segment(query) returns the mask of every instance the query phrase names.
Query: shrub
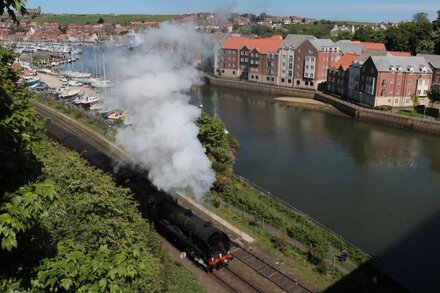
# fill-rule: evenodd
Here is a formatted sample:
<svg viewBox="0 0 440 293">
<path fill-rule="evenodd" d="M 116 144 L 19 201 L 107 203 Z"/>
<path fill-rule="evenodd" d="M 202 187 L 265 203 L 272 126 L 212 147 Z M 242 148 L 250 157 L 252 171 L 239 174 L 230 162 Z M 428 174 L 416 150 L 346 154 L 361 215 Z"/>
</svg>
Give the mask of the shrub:
<svg viewBox="0 0 440 293">
<path fill-rule="evenodd" d="M 391 111 L 392 109 L 392 107 L 388 105 L 382 105 L 380 106 L 376 106 L 375 108 L 376 110 L 385 111 Z"/>
</svg>

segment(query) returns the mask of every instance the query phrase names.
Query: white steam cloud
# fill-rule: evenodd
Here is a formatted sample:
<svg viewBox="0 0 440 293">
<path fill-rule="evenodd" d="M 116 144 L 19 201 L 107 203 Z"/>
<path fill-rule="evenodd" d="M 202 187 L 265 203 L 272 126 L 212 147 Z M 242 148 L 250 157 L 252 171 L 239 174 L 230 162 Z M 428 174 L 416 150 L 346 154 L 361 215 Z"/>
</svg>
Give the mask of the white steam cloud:
<svg viewBox="0 0 440 293">
<path fill-rule="evenodd" d="M 107 98 L 106 103 L 128 111 L 133 125 L 118 130 L 116 138 L 118 143 L 122 145 L 126 151 L 132 155 L 139 165 L 149 170 L 149 177 L 152 183 L 160 189 L 172 194 L 176 191 L 184 191 L 193 195 L 198 199 L 209 190 L 215 180 L 215 174 L 211 167 L 211 163 L 205 154 L 205 150 L 197 138 L 198 129 L 195 123 L 201 113 L 199 108 L 189 104 L 190 97 L 187 93 L 197 81 L 198 73 L 191 62 L 194 54 L 200 47 L 200 36 L 194 30 L 194 26 L 190 24 L 183 24 L 179 25 L 166 23 L 161 25 L 159 29 L 153 29 L 143 34 L 136 35 L 136 42 L 141 45 L 135 51 L 125 52 L 124 56 L 118 55 L 110 56 L 110 69 L 117 85 L 116 98 Z"/>
</svg>

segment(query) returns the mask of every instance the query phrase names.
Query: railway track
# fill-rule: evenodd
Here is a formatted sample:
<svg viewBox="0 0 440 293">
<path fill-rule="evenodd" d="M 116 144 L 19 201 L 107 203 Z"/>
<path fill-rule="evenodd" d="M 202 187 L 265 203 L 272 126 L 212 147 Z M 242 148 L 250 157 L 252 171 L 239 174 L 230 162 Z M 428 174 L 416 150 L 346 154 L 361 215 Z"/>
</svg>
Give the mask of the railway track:
<svg viewBox="0 0 440 293">
<path fill-rule="evenodd" d="M 302 293 L 313 292 L 302 285 L 292 277 L 275 267 L 268 261 L 264 259 L 248 249 L 247 249 L 238 243 L 233 241 L 231 241 L 235 247 L 232 250 L 232 254 L 236 260 L 241 262 L 256 272 L 261 276 L 269 281 L 285 292 L 298 293 Z"/>
<path fill-rule="evenodd" d="M 99 151 L 116 161 L 126 164 L 134 161 L 124 151 L 103 137 L 88 129 L 73 119 L 46 106 L 35 101 L 31 101 L 33 106 L 42 117 L 50 118 L 52 123 L 62 128 L 72 135 L 93 146 Z M 231 241 L 235 248 L 231 249 L 236 261 L 240 262 L 283 291 L 296 293 L 313 292 L 300 284 L 290 276 L 282 272 L 267 261 L 257 255 L 237 242 Z M 257 284 L 238 269 L 235 269 L 230 266 L 218 271 L 214 271 L 213 276 L 216 279 L 232 292 L 270 292 L 265 288 L 260 288 Z"/>
</svg>

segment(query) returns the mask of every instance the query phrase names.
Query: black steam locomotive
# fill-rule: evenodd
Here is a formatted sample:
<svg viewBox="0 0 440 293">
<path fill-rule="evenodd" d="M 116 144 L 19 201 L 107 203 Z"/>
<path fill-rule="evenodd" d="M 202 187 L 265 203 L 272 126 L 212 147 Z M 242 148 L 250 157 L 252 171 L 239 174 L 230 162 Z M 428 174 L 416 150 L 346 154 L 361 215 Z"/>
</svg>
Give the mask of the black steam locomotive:
<svg viewBox="0 0 440 293">
<path fill-rule="evenodd" d="M 229 263 L 233 257 L 230 253 L 230 244 L 229 237 L 223 232 L 212 226 L 212 224 L 203 220 L 197 216 L 192 214 L 191 210 L 185 209 L 177 204 L 175 199 L 163 192 L 157 192 L 148 196 L 147 203 L 148 218 L 155 226 L 156 230 L 164 236 L 170 241 L 188 257 L 203 267 L 206 271 L 210 272 L 214 269 L 219 269 Z"/>
</svg>

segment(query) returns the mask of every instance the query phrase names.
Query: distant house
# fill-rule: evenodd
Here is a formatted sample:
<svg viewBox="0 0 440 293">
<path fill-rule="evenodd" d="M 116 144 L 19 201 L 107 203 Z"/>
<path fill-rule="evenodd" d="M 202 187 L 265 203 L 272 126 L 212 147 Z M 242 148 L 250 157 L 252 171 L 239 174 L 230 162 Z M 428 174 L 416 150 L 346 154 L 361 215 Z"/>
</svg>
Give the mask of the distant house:
<svg viewBox="0 0 440 293">
<path fill-rule="evenodd" d="M 340 32 L 345 31 L 349 31 L 353 33 L 355 33 L 356 29 L 353 25 L 350 27 L 344 26 L 346 25 L 338 26 L 336 23 L 332 29 L 331 29 L 330 33 L 332 37 L 336 37 L 338 36 Z"/>
</svg>

